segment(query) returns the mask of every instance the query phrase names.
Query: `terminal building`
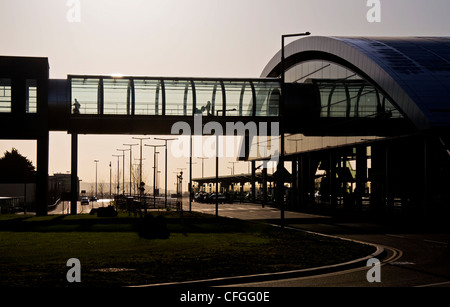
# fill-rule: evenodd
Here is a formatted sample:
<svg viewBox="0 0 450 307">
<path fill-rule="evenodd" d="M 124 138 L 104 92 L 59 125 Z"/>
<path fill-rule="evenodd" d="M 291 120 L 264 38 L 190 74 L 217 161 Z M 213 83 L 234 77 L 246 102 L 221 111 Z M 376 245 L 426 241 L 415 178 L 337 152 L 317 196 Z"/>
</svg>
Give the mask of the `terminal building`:
<svg viewBox="0 0 450 307">
<path fill-rule="evenodd" d="M 295 41 L 286 47 L 286 84 L 311 85 L 316 93 L 314 98 L 306 101 L 301 93 L 296 100 L 287 101 L 285 147 L 286 156 L 292 161 L 292 189 L 293 205 L 303 209 L 320 205 L 351 210 L 370 210 L 387 213 L 399 210 L 403 212 L 423 214 L 428 212 L 447 211 L 450 204 L 449 134 L 450 116 L 450 39 L 437 37 L 374 38 L 308 37 Z M 278 52 L 263 70 L 262 77 L 280 77 L 280 55 Z"/>
<path fill-rule="evenodd" d="M 239 121 L 281 124 L 279 150 L 283 161 L 289 161 L 288 176 L 281 176 L 289 196 L 283 205 L 294 210 L 312 210 L 320 208 L 354 211 L 424 213 L 448 210 L 450 195 L 450 39 L 442 37 L 321 37 L 309 36 L 294 41 L 284 47 L 284 58 L 281 50 L 266 64 L 258 78 L 251 79 L 72 76 L 59 80 L 49 79 L 49 64 L 47 58 L 0 57 L 0 139 L 37 139 L 37 171 L 36 184 L 37 214 L 47 214 L 48 141 L 49 131 L 65 131 L 72 135 L 72 196 L 77 192 L 77 134 L 171 134 L 171 125 L 181 120 L 193 125 L 195 114 L 202 114 L 204 123 L 214 120 L 222 124 Z M 247 146 L 245 159 L 252 162 L 252 188 L 256 183 L 255 170 L 269 158 L 262 152 L 251 156 L 252 146 Z M 254 147 L 257 140 L 249 140 Z"/>
</svg>

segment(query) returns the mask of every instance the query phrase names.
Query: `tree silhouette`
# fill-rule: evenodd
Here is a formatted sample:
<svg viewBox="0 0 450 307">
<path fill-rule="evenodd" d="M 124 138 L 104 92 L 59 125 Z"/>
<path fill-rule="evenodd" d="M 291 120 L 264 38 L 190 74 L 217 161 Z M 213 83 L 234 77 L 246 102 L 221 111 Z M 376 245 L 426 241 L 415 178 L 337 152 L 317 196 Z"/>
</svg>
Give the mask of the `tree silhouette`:
<svg viewBox="0 0 450 307">
<path fill-rule="evenodd" d="M 3 156 L 0 160 L 0 182 L 15 183 L 20 183 L 31 182 L 35 181 L 35 168 L 30 160 L 20 154 L 16 148 L 12 148 L 11 152 L 6 151 Z"/>
</svg>

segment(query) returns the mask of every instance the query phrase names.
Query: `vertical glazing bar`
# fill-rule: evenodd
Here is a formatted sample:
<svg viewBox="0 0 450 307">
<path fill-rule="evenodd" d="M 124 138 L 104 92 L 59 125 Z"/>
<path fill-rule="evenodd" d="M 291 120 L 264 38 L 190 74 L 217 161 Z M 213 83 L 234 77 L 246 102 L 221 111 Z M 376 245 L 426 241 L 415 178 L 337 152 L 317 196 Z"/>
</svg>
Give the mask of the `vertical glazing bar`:
<svg viewBox="0 0 450 307">
<path fill-rule="evenodd" d="M 223 99 L 222 106 L 222 110 L 226 110 L 226 94 L 225 87 L 223 81 L 220 81 L 222 92 L 222 101 Z M 225 115 L 226 117 L 226 112 L 222 112 L 224 117 Z"/>
<path fill-rule="evenodd" d="M 192 109 L 192 115 L 195 115 L 196 105 L 196 90 L 194 80 L 191 79 L 191 81 L 192 95 L 193 104 Z"/>
<path fill-rule="evenodd" d="M 331 117 L 331 107 L 332 97 L 334 93 L 336 86 L 337 85 L 333 85 L 333 86 L 329 94 L 328 100 L 327 111 L 327 117 Z"/>
<path fill-rule="evenodd" d="M 187 104 L 189 89 L 189 84 L 190 83 L 186 82 L 185 89 L 184 89 L 183 106 L 183 115 L 186 116 L 187 114 Z"/>
<path fill-rule="evenodd" d="M 217 81 L 214 85 L 212 95 L 211 101 L 212 107 L 211 105 L 212 109 L 212 114 L 214 114 L 215 110 L 215 104 L 217 88 Z"/>
<path fill-rule="evenodd" d="M 251 111 L 252 116 L 255 116 L 256 114 L 256 93 L 254 85 L 252 81 L 250 81 L 250 84 L 252 92 L 252 113 Z"/>
<path fill-rule="evenodd" d="M 347 106 L 346 104 L 346 116 L 347 118 L 350 117 L 351 107 L 351 98 L 349 92 L 349 90 L 347 82 L 344 82 L 344 85 L 346 97 Z"/>
<path fill-rule="evenodd" d="M 243 107 L 243 96 L 244 98 L 246 84 L 244 83 L 241 88 L 239 103 L 239 116 L 242 116 L 243 115 L 242 111 Z"/>
<path fill-rule="evenodd" d="M 161 79 L 161 83 L 162 99 L 162 115 L 164 116 L 166 112 L 166 99 L 165 88 L 164 79 Z"/>
<path fill-rule="evenodd" d="M 381 115 L 384 116 L 385 111 L 384 107 L 381 102 L 379 92 L 375 87 L 375 92 L 377 101 L 377 105 L 376 114 L 377 117 Z"/>
<path fill-rule="evenodd" d="M 160 81 L 156 87 L 155 100 L 155 114 L 153 115 L 159 115 L 159 98 L 160 86 L 161 82 Z"/>
<path fill-rule="evenodd" d="M 132 79 L 130 79 L 128 84 L 127 93 L 127 115 L 134 115 L 135 113 L 135 95 L 134 80 Z"/>
<path fill-rule="evenodd" d="M 354 111 L 354 117 L 359 117 L 359 108 L 361 97 L 363 91 L 365 86 L 363 85 L 362 85 L 359 90 L 357 95 L 357 99 Z"/>
<path fill-rule="evenodd" d="M 101 114 L 100 115 L 104 114 L 104 91 L 103 82 L 103 78 L 101 78 L 99 79 L 98 90 L 97 109 L 97 114 Z"/>
</svg>

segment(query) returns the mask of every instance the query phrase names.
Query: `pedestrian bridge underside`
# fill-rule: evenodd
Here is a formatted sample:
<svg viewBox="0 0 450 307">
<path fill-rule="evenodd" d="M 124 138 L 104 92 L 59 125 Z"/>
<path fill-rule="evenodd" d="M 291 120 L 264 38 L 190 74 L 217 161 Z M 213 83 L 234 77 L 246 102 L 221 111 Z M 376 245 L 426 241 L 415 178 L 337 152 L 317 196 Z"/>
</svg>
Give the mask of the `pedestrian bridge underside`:
<svg viewBox="0 0 450 307">
<path fill-rule="evenodd" d="M 327 79 L 312 79 L 305 83 L 288 83 L 282 88 L 279 78 L 240 79 L 128 77 L 70 75 L 67 79 L 49 79 L 49 130 L 64 131 L 83 134 L 171 134 L 171 128 L 174 123 L 184 121 L 191 125 L 194 125 L 194 115 L 202 115 L 202 122 L 215 121 L 222 124 L 226 122 L 279 122 L 282 117 L 285 124 L 285 133 L 302 133 L 312 135 L 350 135 L 364 131 L 369 135 L 386 135 L 405 126 L 405 121 L 402 115 L 384 95 L 374 86 L 363 80 Z M 356 124 L 362 129 L 354 129 Z M 284 106 L 284 114 L 280 107 Z"/>
</svg>

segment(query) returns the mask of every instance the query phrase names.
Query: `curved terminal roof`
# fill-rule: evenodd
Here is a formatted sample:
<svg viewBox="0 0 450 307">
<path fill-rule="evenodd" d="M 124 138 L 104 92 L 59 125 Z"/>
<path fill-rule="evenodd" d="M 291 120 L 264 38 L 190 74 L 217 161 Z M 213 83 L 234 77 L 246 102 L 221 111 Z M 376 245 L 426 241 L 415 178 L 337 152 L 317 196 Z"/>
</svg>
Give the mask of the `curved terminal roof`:
<svg viewBox="0 0 450 307">
<path fill-rule="evenodd" d="M 345 66 L 353 70 L 378 88 L 394 102 L 397 108 L 421 130 L 436 127 L 450 127 L 450 37 L 316 37 L 312 36 L 299 39 L 285 46 L 285 68 L 287 69 L 301 62 L 316 59 L 325 59 Z M 261 77 L 276 77 L 280 75 L 281 50 L 270 61 L 262 72 Z"/>
</svg>

